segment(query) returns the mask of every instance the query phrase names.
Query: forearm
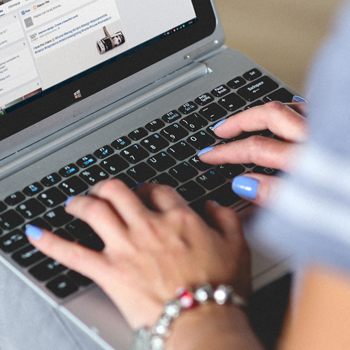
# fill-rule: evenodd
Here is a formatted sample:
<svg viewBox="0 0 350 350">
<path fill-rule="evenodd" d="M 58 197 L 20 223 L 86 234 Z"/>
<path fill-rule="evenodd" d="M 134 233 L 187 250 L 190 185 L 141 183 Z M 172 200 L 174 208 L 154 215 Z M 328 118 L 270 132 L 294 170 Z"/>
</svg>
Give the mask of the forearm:
<svg viewBox="0 0 350 350">
<path fill-rule="evenodd" d="M 210 303 L 185 312 L 175 321 L 172 327 L 172 332 L 166 343 L 166 348 L 170 350 L 211 350 L 215 349 L 226 350 L 261 350 L 263 349 L 251 327 L 247 315 L 240 308 L 234 305 L 228 305 L 222 306 L 212 303 Z"/>
</svg>

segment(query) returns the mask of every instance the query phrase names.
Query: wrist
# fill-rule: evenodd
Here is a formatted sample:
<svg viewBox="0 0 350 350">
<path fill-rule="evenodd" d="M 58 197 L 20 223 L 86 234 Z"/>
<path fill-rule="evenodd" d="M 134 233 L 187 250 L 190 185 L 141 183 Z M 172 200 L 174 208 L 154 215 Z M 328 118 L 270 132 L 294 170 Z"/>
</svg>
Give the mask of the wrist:
<svg viewBox="0 0 350 350">
<path fill-rule="evenodd" d="M 247 315 L 241 308 L 236 305 L 231 304 L 219 305 L 215 303 L 209 303 L 199 307 L 182 314 L 179 318 L 175 320 L 172 329 L 171 336 L 166 340 L 165 344 L 167 350 L 175 350 L 179 349 L 186 350 L 227 349 L 232 349 L 234 344 L 234 349 L 246 349 L 245 345 L 247 338 L 252 338 L 252 332 Z"/>
</svg>

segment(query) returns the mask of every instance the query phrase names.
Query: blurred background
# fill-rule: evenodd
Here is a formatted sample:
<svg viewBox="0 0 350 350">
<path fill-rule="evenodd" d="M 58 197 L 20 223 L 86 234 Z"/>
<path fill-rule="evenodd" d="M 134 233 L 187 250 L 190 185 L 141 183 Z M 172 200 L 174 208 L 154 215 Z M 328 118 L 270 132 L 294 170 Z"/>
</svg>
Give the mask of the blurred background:
<svg viewBox="0 0 350 350">
<path fill-rule="evenodd" d="M 331 27 L 333 17 L 342 0 L 237 0 L 215 0 L 226 34 L 226 45 L 233 49 L 237 49 L 252 59 L 300 93 L 304 94 L 304 81 L 311 63 L 316 53 Z"/>
</svg>

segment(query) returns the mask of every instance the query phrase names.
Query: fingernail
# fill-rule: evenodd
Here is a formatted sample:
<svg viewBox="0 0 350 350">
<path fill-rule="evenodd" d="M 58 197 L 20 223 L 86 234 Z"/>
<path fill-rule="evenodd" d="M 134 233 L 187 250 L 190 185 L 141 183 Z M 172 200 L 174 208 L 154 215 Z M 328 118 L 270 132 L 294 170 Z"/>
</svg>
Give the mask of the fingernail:
<svg viewBox="0 0 350 350">
<path fill-rule="evenodd" d="M 42 237 L 43 233 L 43 230 L 35 226 L 31 225 L 27 225 L 26 230 L 25 228 L 25 233 L 27 236 L 36 240 L 38 240 Z"/>
<path fill-rule="evenodd" d="M 212 146 L 205 148 L 199 152 L 198 151 L 198 155 L 197 153 L 198 157 L 205 153 L 209 152 L 209 151 L 213 150 L 214 147 Z"/>
<path fill-rule="evenodd" d="M 71 201 L 75 196 L 70 196 L 66 201 L 64 205 L 67 206 L 68 206 Z"/>
<path fill-rule="evenodd" d="M 213 126 L 212 130 L 214 131 L 214 130 L 225 122 L 226 122 L 226 119 L 225 119 L 223 120 L 222 120 Z"/>
<path fill-rule="evenodd" d="M 306 102 L 307 104 L 308 101 L 302 97 L 298 96 L 293 96 L 293 100 L 299 102 Z"/>
<path fill-rule="evenodd" d="M 235 177 L 232 183 L 232 188 L 233 190 L 237 195 L 245 197 L 251 199 L 255 199 L 257 195 L 258 188 L 259 182 L 255 179 L 249 177 L 243 176 L 238 176 L 236 177 Z"/>
<path fill-rule="evenodd" d="M 213 203 L 218 206 L 220 206 L 222 205 L 218 202 L 213 200 L 212 203 Z"/>
</svg>

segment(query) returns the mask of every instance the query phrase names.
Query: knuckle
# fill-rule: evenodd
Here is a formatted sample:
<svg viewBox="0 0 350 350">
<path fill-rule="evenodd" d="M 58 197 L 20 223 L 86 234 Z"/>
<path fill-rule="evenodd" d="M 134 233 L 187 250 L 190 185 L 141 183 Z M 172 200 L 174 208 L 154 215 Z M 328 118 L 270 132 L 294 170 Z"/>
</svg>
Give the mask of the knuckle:
<svg viewBox="0 0 350 350">
<path fill-rule="evenodd" d="M 284 104 L 282 102 L 278 101 L 272 101 L 270 102 L 265 104 L 265 108 L 269 110 L 269 111 L 273 113 L 278 112 L 286 108 Z"/>
</svg>

